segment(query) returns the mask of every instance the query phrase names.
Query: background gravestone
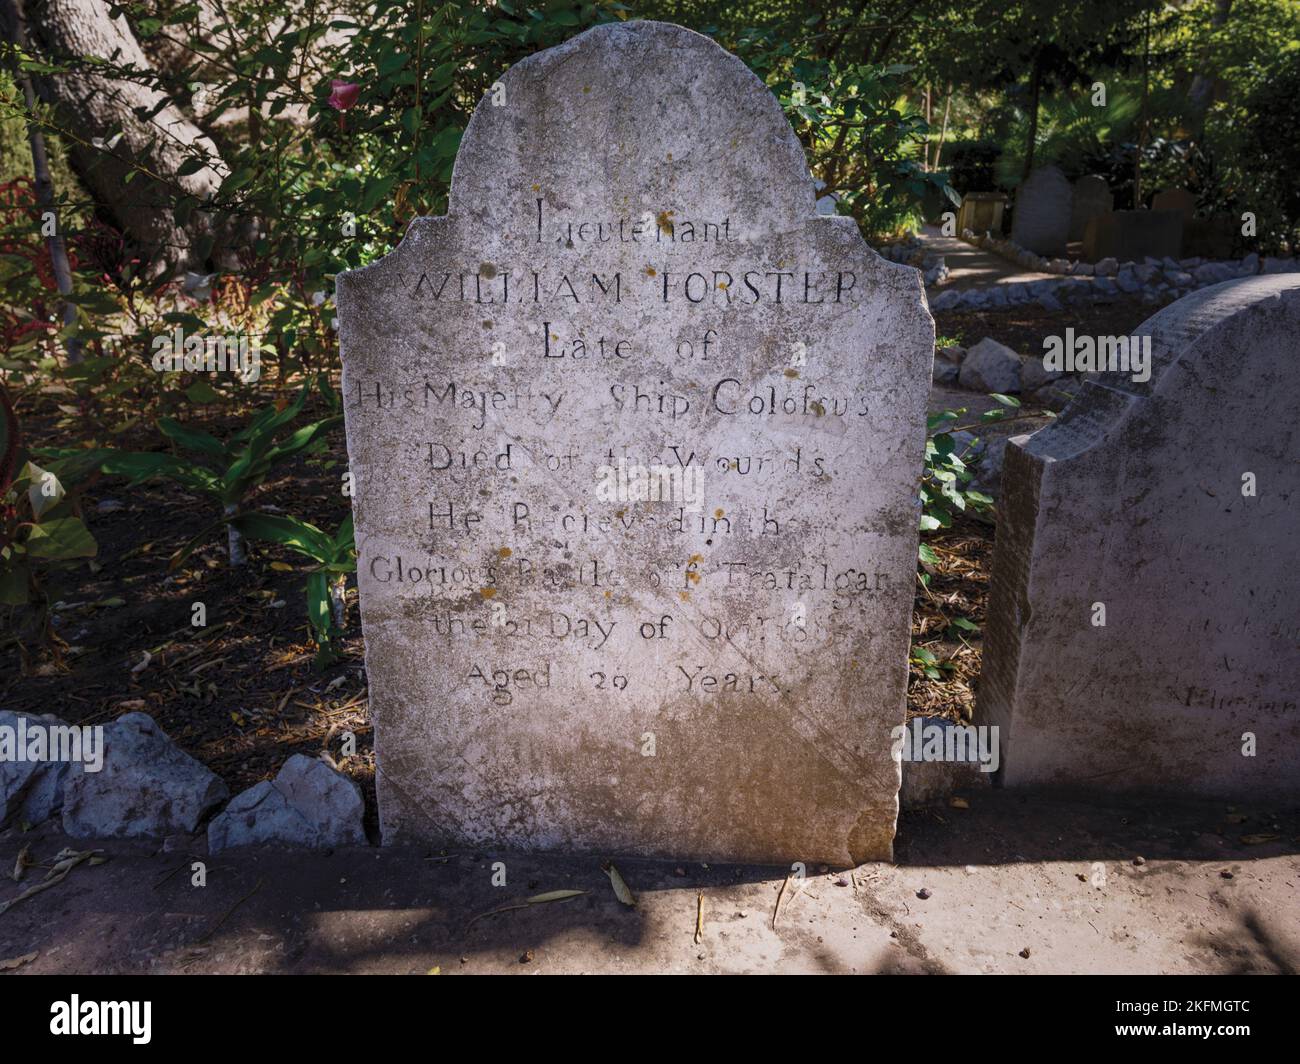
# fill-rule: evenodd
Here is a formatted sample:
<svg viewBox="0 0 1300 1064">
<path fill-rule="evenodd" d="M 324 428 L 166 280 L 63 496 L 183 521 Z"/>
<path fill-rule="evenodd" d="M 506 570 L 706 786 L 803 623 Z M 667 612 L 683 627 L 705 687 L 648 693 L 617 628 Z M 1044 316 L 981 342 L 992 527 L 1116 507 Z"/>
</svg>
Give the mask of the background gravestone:
<svg viewBox="0 0 1300 1064">
<path fill-rule="evenodd" d="M 1152 211 L 1178 211 L 1186 219 L 1191 219 L 1196 211 L 1197 199 L 1195 195 L 1185 188 L 1176 187 L 1170 189 L 1162 190 L 1153 197 L 1151 207 Z"/>
<path fill-rule="evenodd" d="M 1300 277 L 1281 275 L 1227 282 L 1184 297 L 1137 330 L 1152 337 L 1152 377 L 1143 385 L 1108 374 L 1104 385 L 1092 381 L 1055 424 L 1007 448 L 976 722 L 1001 726 L 1004 783 L 1077 785 L 1112 790 L 1249 794 L 1274 798 L 1300 793 L 1300 544 L 1295 520 L 1300 494 L 1300 439 L 1290 410 L 1300 326 Z M 1243 757 L 1243 734 L 1255 735 L 1256 755 Z M 1255 496 L 1243 496 L 1243 476 L 1253 474 Z M 1105 605 L 1104 626 L 1093 625 L 1097 602 Z"/>
<path fill-rule="evenodd" d="M 916 271 L 876 257 L 849 218 L 816 217 L 809 169 L 780 107 L 746 66 L 704 37 L 667 24 L 636 22 L 603 26 L 516 65 L 475 111 L 456 161 L 447 217 L 416 219 L 399 248 L 376 265 L 339 277 L 339 318 L 367 666 L 376 731 L 378 797 L 384 840 L 433 839 L 459 844 L 770 862 L 813 860 L 841 864 L 891 856 L 900 773 L 890 754 L 890 728 L 902 722 L 917 538 L 917 492 L 934 334 Z M 650 467 L 679 475 L 673 497 L 659 502 L 601 495 L 612 469 L 629 482 Z"/>
<path fill-rule="evenodd" d="M 1057 166 L 1047 166 L 1034 171 L 1016 192 L 1011 239 L 1021 246 L 1040 255 L 1056 256 L 1065 254 L 1070 225 L 1073 191 L 1069 181 Z"/>
<path fill-rule="evenodd" d="M 959 213 L 957 229 L 958 234 L 968 230 L 980 235 L 989 232 L 997 235 L 1001 235 L 1003 214 L 1006 198 L 1004 194 L 995 192 L 975 192 L 966 194 L 963 198 Z"/>
<path fill-rule="evenodd" d="M 1069 237 L 1070 241 L 1080 241 L 1084 239 L 1088 224 L 1093 218 L 1112 212 L 1114 198 L 1104 178 L 1097 175 L 1085 175 L 1074 182 Z"/>
<path fill-rule="evenodd" d="M 1087 225 L 1084 236 L 1083 259 L 1094 263 L 1105 258 L 1114 258 L 1120 262 L 1141 261 L 1145 258 L 1180 258 L 1183 245 L 1184 217 L 1180 212 L 1168 210 L 1112 211 L 1095 217 Z"/>
</svg>

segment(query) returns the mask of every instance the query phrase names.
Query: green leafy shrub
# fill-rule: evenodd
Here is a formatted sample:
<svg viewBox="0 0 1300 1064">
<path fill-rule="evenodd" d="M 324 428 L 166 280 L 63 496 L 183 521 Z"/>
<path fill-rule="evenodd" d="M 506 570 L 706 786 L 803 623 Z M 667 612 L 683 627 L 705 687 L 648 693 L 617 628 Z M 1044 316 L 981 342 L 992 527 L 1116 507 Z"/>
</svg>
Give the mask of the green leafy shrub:
<svg viewBox="0 0 1300 1064">
<path fill-rule="evenodd" d="M 348 514 L 332 537 L 312 524 L 290 516 L 249 513 L 237 517 L 233 523 L 246 537 L 284 546 L 316 562 L 318 567 L 310 573 L 306 589 L 307 616 L 318 648 L 316 660 L 317 667 L 323 667 L 336 659 L 338 639 L 346 625 L 346 599 L 347 575 L 356 571 L 356 553 L 352 514 Z"/>
<path fill-rule="evenodd" d="M 277 467 L 294 456 L 315 454 L 326 446 L 325 434 L 342 420 L 337 413 L 285 433 L 302 410 L 311 386 L 308 382 L 293 401 L 284 406 L 272 405 L 257 413 L 246 426 L 224 442 L 202 430 L 185 426 L 170 418 L 159 419 L 158 428 L 172 442 L 198 456 L 195 460 L 162 452 L 123 452 L 108 450 L 94 452 L 92 459 L 103 473 L 129 476 L 131 486 L 158 477 L 174 480 L 188 489 L 212 498 L 221 508 L 221 518 L 189 542 L 171 561 L 173 569 L 219 525 L 227 529 L 229 564 L 240 567 L 246 560 L 243 536 L 235 519 L 239 514 L 245 497 Z"/>
<path fill-rule="evenodd" d="M 96 555 L 98 546 L 78 514 L 75 498 L 70 497 L 56 473 L 23 459 L 18 421 L 5 389 L 0 386 L 0 605 L 14 608 L 35 607 L 36 626 L 45 642 L 54 642 L 54 635 L 49 626 L 48 606 L 43 577 L 49 570 L 69 566 Z M 23 643 L 15 625 L 10 639 Z"/>
</svg>

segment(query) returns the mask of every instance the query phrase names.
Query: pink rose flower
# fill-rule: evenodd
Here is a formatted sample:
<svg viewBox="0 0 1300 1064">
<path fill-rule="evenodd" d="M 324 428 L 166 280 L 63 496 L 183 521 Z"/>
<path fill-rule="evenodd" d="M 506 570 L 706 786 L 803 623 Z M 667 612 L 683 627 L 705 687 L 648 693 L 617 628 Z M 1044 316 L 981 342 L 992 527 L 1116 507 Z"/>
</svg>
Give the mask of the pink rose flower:
<svg viewBox="0 0 1300 1064">
<path fill-rule="evenodd" d="M 340 112 L 344 112 L 351 108 L 357 102 L 361 89 L 360 85 L 333 78 L 331 82 L 332 91 L 328 101 L 329 105 Z"/>
</svg>

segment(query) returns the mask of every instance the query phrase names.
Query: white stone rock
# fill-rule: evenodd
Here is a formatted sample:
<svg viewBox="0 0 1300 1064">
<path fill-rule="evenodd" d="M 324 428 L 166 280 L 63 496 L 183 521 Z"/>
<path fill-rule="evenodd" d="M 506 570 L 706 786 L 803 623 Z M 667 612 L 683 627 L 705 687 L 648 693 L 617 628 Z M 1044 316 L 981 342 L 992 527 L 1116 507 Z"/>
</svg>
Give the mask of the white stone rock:
<svg viewBox="0 0 1300 1064">
<path fill-rule="evenodd" d="M 1120 290 L 1132 294 L 1141 291 L 1142 287 L 1142 283 L 1132 269 L 1126 267 L 1120 270 L 1115 279 L 1115 283 Z"/>
<path fill-rule="evenodd" d="M 71 764 L 66 760 L 30 760 L 27 753 L 32 752 L 33 733 L 40 730 L 44 738 L 33 740 L 44 745 L 35 751 L 45 758 L 53 747 L 50 730 L 67 728 L 64 722 L 52 715 L 35 716 L 31 714 L 0 711 L 0 728 L 13 737 L 14 750 L 0 757 L 0 828 L 12 823 L 35 826 L 58 814 L 62 805 L 64 783 Z"/>
<path fill-rule="evenodd" d="M 1029 356 L 1023 360 L 1020 378 L 1021 390 L 1026 393 L 1032 393 L 1064 375 L 1060 371 L 1044 369 L 1042 356 Z"/>
<path fill-rule="evenodd" d="M 175 746 L 153 719 L 144 713 L 129 713 L 104 727 L 104 762 L 99 772 L 87 772 L 84 765 L 74 765 L 65 780 L 62 814 L 64 832 L 76 838 L 159 838 L 178 832 L 193 833 L 205 815 L 229 796 L 227 787 L 214 773 Z"/>
<path fill-rule="evenodd" d="M 230 848 L 265 845 L 318 849 L 366 845 L 363 795 L 354 782 L 322 761 L 296 753 L 284 765 L 273 781 L 263 781 L 236 796 L 208 825 L 208 850 L 214 854 Z"/>
<path fill-rule="evenodd" d="M 1200 285 L 1208 285 L 1220 283 L 1233 278 L 1237 271 L 1229 264 L 1217 262 L 1209 262 L 1197 267 L 1192 271 L 1195 281 Z"/>
<path fill-rule="evenodd" d="M 990 338 L 986 338 L 968 350 L 960 369 L 959 383 L 964 388 L 987 393 L 1014 393 L 1021 389 L 1021 359 L 1014 351 Z"/>
<path fill-rule="evenodd" d="M 936 358 L 933 366 L 932 379 L 935 384 L 949 386 L 957 384 L 960 369 L 957 365 L 940 358 Z"/>
</svg>

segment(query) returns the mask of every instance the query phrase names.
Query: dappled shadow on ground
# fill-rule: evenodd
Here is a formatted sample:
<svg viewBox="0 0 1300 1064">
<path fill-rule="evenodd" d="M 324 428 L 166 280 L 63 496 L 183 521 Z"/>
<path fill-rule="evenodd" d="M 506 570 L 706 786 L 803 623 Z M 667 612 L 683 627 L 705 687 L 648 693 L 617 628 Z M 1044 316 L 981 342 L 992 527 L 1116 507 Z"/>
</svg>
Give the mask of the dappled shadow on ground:
<svg viewBox="0 0 1300 1064">
<path fill-rule="evenodd" d="M 1300 952 L 1294 946 L 1286 943 L 1268 926 L 1260 913 L 1251 909 L 1241 918 L 1239 932 L 1227 939 L 1226 948 L 1234 951 L 1236 956 L 1231 966 L 1230 974 L 1255 974 L 1262 970 L 1277 974 L 1295 975 L 1300 969 Z M 1268 966 L 1261 970 L 1260 960 Z"/>
<path fill-rule="evenodd" d="M 1040 860 L 1121 861 L 1181 860 L 1231 863 L 1300 852 L 1300 809 L 1276 803 L 1234 803 L 1216 799 L 1172 799 L 1153 796 L 1041 790 L 1026 791 L 997 788 L 980 790 L 965 810 L 942 805 L 902 813 L 895 857 L 906 865 L 993 865 Z"/>
<path fill-rule="evenodd" d="M 895 865 L 873 864 L 842 872 L 810 868 L 802 885 L 779 869 L 620 859 L 617 868 L 638 898 L 634 908 L 619 902 L 599 858 L 373 848 L 322 854 L 244 851 L 205 857 L 200 840 L 172 840 L 166 847 L 110 841 L 97 844 L 112 858 L 102 866 L 79 866 L 65 882 L 0 914 L 0 960 L 37 952 L 23 972 L 499 973 L 628 972 L 936 973 L 954 971 L 1282 972 L 1300 969 L 1300 931 L 1294 906 L 1295 824 L 1288 814 L 1243 807 L 1229 814 L 1223 803 L 1160 803 L 984 791 L 969 796 L 969 809 L 943 807 L 904 814 Z M 10 869 L 24 844 L 47 867 L 61 846 L 87 847 L 45 827 L 0 833 L 0 866 Z M 554 891 L 582 891 L 563 900 L 527 902 Z M 206 865 L 206 886 L 194 885 L 194 861 Z M 1251 846 L 1240 839 L 1253 833 L 1280 837 Z M 17 895 L 21 885 L 0 886 L 0 902 Z"/>
</svg>

